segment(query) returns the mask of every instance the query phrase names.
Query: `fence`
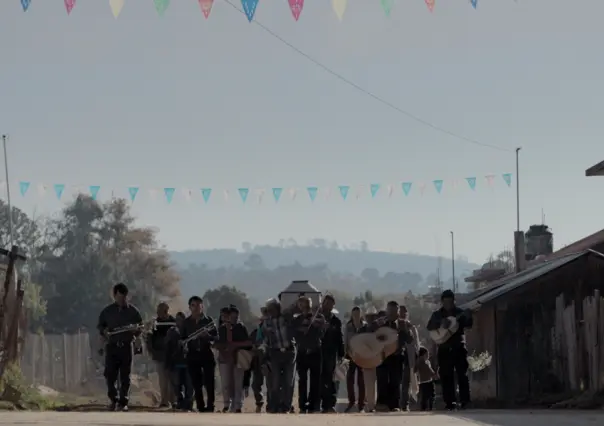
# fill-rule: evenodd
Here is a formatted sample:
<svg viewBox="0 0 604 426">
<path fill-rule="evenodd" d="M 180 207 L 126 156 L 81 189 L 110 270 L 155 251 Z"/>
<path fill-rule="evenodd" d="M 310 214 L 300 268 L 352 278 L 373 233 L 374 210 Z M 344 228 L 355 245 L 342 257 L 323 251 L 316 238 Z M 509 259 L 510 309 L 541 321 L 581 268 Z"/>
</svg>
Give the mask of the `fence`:
<svg viewBox="0 0 604 426">
<path fill-rule="evenodd" d="M 26 336 L 21 364 L 22 371 L 27 381 L 31 384 L 41 385 L 63 391 L 70 391 L 80 386 L 98 371 L 94 361 L 89 333 L 83 332 L 75 334 L 46 335 L 30 334 Z"/>
</svg>

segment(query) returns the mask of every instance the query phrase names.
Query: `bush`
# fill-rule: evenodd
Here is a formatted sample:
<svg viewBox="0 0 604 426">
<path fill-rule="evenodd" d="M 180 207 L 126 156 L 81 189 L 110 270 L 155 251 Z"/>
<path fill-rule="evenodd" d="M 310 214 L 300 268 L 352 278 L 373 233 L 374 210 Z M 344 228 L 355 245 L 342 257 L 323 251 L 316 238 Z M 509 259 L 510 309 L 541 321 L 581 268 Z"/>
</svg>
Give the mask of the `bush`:
<svg viewBox="0 0 604 426">
<path fill-rule="evenodd" d="M 0 408 L 5 409 L 18 409 L 45 410 L 57 408 L 60 404 L 55 399 L 42 395 L 36 388 L 26 384 L 20 368 L 16 364 L 11 364 L 6 367 L 0 380 L 0 401 L 3 403 Z"/>
</svg>

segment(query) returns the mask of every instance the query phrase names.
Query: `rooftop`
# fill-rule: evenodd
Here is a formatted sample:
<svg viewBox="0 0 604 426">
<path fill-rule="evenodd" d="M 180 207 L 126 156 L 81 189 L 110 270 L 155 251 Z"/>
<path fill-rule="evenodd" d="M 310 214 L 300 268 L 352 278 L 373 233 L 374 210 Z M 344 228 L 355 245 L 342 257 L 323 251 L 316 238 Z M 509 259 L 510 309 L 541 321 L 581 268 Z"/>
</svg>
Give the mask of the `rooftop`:
<svg viewBox="0 0 604 426">
<path fill-rule="evenodd" d="M 604 176 L 604 161 L 603 161 L 586 170 L 585 174 L 589 177 L 596 176 Z"/>
</svg>

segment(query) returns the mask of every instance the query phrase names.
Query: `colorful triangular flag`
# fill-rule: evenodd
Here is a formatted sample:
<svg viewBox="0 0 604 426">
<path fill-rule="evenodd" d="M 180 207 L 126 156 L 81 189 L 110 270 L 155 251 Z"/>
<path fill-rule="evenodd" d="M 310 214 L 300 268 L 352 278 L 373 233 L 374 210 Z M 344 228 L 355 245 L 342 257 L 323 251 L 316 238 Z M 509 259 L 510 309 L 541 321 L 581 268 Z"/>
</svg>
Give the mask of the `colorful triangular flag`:
<svg viewBox="0 0 604 426">
<path fill-rule="evenodd" d="M 19 181 L 20 192 L 21 196 L 25 196 L 28 191 L 28 190 L 30 187 L 30 182 L 22 181 L 20 183 Z"/>
<path fill-rule="evenodd" d="M 372 184 L 371 183 L 370 188 L 371 197 L 374 199 L 377 194 L 380 188 L 380 184 Z"/>
<path fill-rule="evenodd" d="M 54 186 L 54 190 L 57 197 L 57 199 L 59 199 L 60 200 L 64 191 L 65 187 L 65 185 L 63 184 L 55 184 Z"/>
<path fill-rule="evenodd" d="M 471 190 L 475 190 L 476 188 L 476 177 L 467 177 L 466 180 Z"/>
<path fill-rule="evenodd" d="M 433 12 L 435 5 L 435 0 L 425 0 L 425 2 L 430 12 Z"/>
<path fill-rule="evenodd" d="M 339 189 L 340 195 L 342 196 L 343 200 L 346 200 L 347 198 L 350 187 L 346 185 L 342 185 L 338 187 Z"/>
<path fill-rule="evenodd" d="M 246 201 L 249 193 L 249 189 L 247 188 L 239 188 L 238 191 L 241 198 L 244 204 Z"/>
<path fill-rule="evenodd" d="M 64 0 L 64 4 L 68 15 L 69 15 L 75 6 L 76 0 Z"/>
<path fill-rule="evenodd" d="M 170 4 L 170 0 L 154 0 L 155 7 L 157 12 L 159 16 L 163 16 L 168 8 Z"/>
<path fill-rule="evenodd" d="M 406 197 L 407 196 L 408 196 L 411 190 L 412 186 L 412 182 L 403 182 L 402 185 L 402 189 Z"/>
<path fill-rule="evenodd" d="M 214 0 L 199 0 L 199 4 L 201 8 L 203 14 L 206 19 L 208 18 L 211 12 Z"/>
<path fill-rule="evenodd" d="M 183 196 L 187 202 L 191 202 L 192 198 L 192 192 L 191 190 L 187 188 L 183 188 L 181 191 Z"/>
<path fill-rule="evenodd" d="M 279 202 L 283 189 L 281 188 L 272 188 L 272 191 L 275 202 Z"/>
<path fill-rule="evenodd" d="M 171 187 L 169 188 L 164 188 L 164 193 L 166 200 L 168 204 L 171 204 L 175 192 L 175 188 L 171 188 Z"/>
<path fill-rule="evenodd" d="M 223 189 L 223 195 L 225 202 L 228 202 L 230 198 L 230 194 L 229 190 L 225 189 L 224 191 Z"/>
<path fill-rule="evenodd" d="M 394 185 L 390 184 L 388 184 L 387 189 L 388 197 L 391 198 L 393 194 L 394 190 Z"/>
<path fill-rule="evenodd" d="M 510 187 L 512 182 L 512 174 L 510 173 L 506 173 L 502 175 L 503 180 L 504 180 L 508 187 Z"/>
<path fill-rule="evenodd" d="M 21 4 L 24 12 L 26 12 L 28 9 L 31 3 L 31 0 L 21 0 Z"/>
<path fill-rule="evenodd" d="M 291 200 L 294 201 L 296 199 L 298 190 L 296 189 L 298 188 L 290 188 L 288 191 L 290 195 Z"/>
<path fill-rule="evenodd" d="M 39 196 L 43 197 L 46 195 L 48 187 L 44 184 L 38 184 L 37 188 Z"/>
<path fill-rule="evenodd" d="M 139 187 L 135 186 L 131 186 L 133 187 L 128 187 L 128 192 L 132 203 L 133 202 L 134 202 L 137 195 L 139 191 Z"/>
<path fill-rule="evenodd" d="M 343 17 L 347 7 L 347 0 L 332 0 L 332 7 L 338 18 L 341 22 L 343 19 Z"/>
<path fill-rule="evenodd" d="M 113 15 L 115 19 L 117 19 L 121 12 L 124 6 L 124 0 L 109 0 L 110 7 Z"/>
<path fill-rule="evenodd" d="M 89 190 L 91 198 L 94 200 L 96 200 L 100 189 L 100 186 L 94 185 L 90 186 L 89 185 Z"/>
<path fill-rule="evenodd" d="M 212 192 L 212 189 L 210 188 L 203 188 L 201 189 L 202 197 L 205 203 L 208 203 L 209 200 Z"/>
<path fill-rule="evenodd" d="M 318 192 L 318 188 L 316 187 L 308 187 L 307 190 L 310 200 L 314 202 L 316 198 Z"/>
<path fill-rule="evenodd" d="M 254 18 L 254 17 L 259 0 L 241 0 L 242 6 L 248 20 L 251 23 Z"/>
<path fill-rule="evenodd" d="M 257 189 L 255 192 L 257 199 L 257 203 L 260 204 L 261 204 L 265 193 L 265 189 L 264 189 L 260 188 L 262 189 Z"/>
<path fill-rule="evenodd" d="M 327 187 L 322 190 L 322 191 L 325 200 L 329 200 L 331 196 L 331 188 L 329 187 Z"/>
<path fill-rule="evenodd" d="M 443 184 L 443 180 L 434 180 L 433 183 L 435 188 L 437 192 L 438 193 L 440 194 L 442 190 Z"/>
<path fill-rule="evenodd" d="M 489 187 L 492 187 L 493 185 L 495 176 L 491 174 L 492 175 L 486 175 L 485 178 Z"/>
<path fill-rule="evenodd" d="M 303 9 L 304 5 L 304 0 L 288 0 L 289 5 L 293 16 L 296 21 L 298 21 Z"/>
<path fill-rule="evenodd" d="M 423 182 L 419 184 L 419 190 L 421 195 L 424 195 L 426 187 L 426 184 L 427 183 Z"/>
<path fill-rule="evenodd" d="M 394 3 L 394 0 L 381 0 L 381 4 L 384 12 L 387 17 L 389 17 L 391 13 L 392 8 Z"/>
<path fill-rule="evenodd" d="M 478 0 L 470 0 L 471 4 L 474 9 L 477 9 L 477 6 Z"/>
</svg>

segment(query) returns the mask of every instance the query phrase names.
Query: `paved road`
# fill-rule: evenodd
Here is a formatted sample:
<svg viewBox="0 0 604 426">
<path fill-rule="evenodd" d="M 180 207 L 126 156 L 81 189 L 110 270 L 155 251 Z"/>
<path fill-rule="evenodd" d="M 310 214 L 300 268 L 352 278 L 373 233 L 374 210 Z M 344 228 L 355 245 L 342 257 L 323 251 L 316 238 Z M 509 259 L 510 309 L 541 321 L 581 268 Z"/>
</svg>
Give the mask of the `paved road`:
<svg viewBox="0 0 604 426">
<path fill-rule="evenodd" d="M 197 426 L 279 426 L 306 426 L 310 422 L 317 426 L 400 426 L 404 425 L 423 426 L 466 426 L 483 425 L 508 426 L 595 426 L 604 424 L 604 411 L 581 412 L 575 411 L 469 411 L 462 414 L 448 415 L 441 413 L 422 413 L 370 414 L 298 415 L 236 414 L 194 414 L 152 413 L 66 413 L 44 412 L 40 413 L 28 412 L 5 412 L 0 414 L 0 425 L 39 426 L 70 426 L 74 425 L 107 426 Z"/>
</svg>

